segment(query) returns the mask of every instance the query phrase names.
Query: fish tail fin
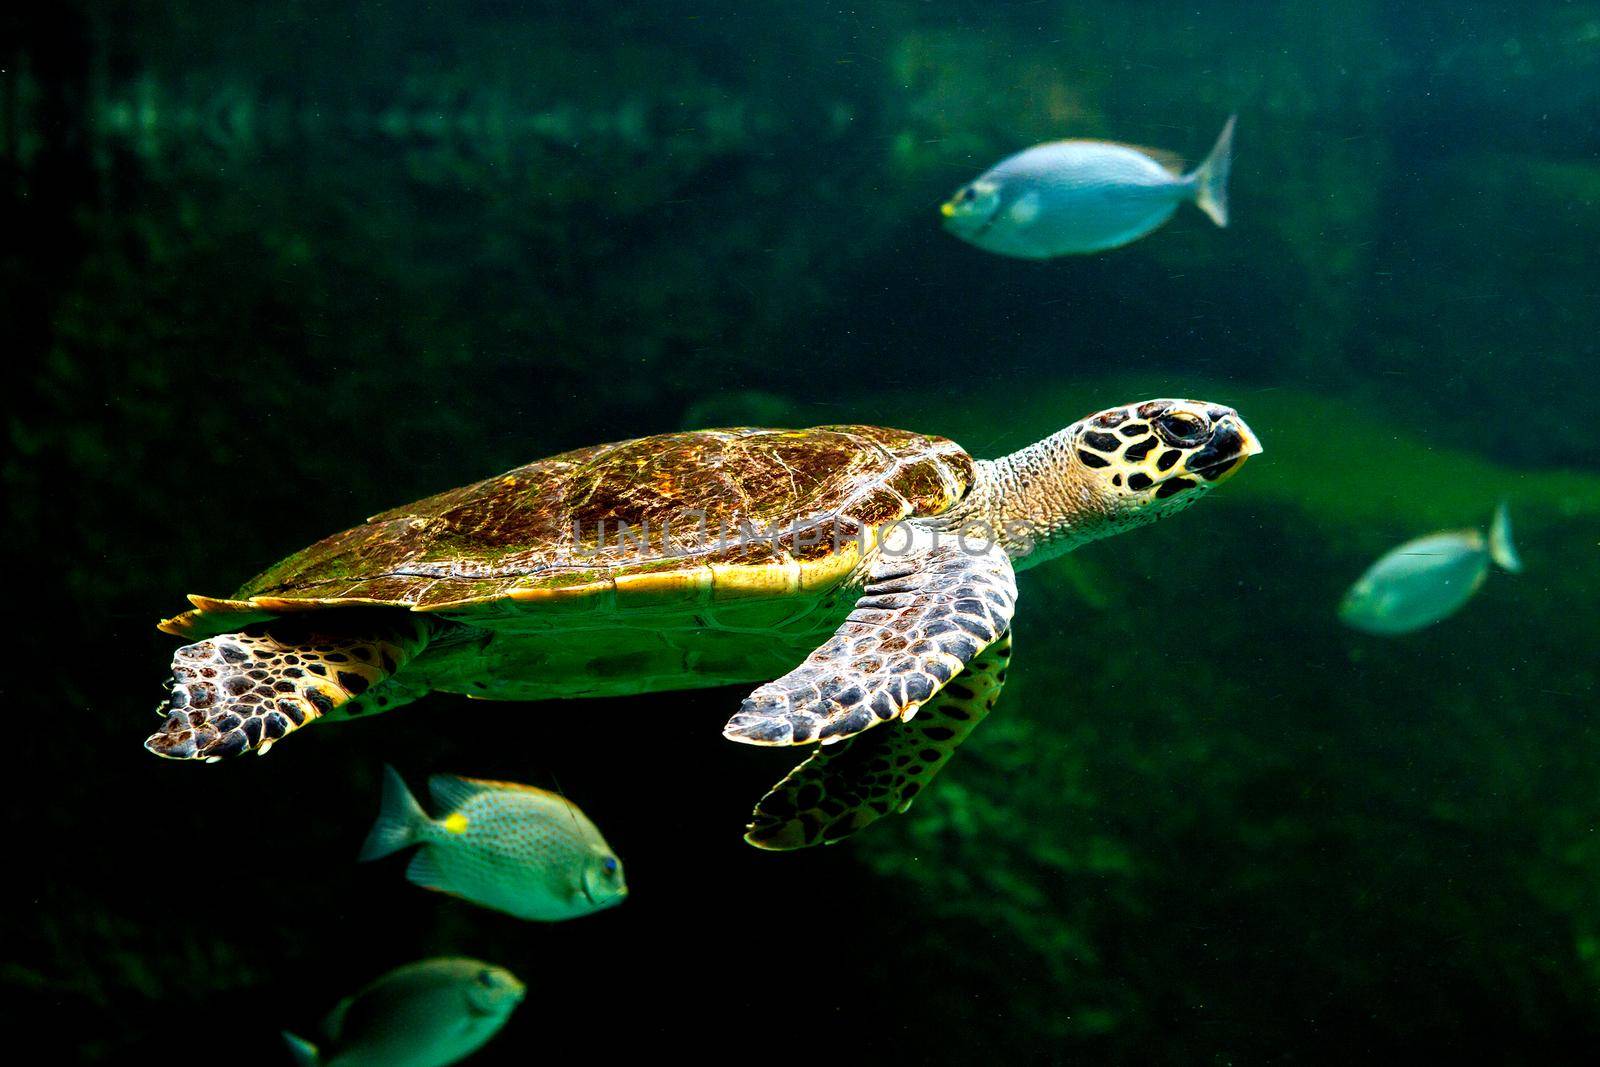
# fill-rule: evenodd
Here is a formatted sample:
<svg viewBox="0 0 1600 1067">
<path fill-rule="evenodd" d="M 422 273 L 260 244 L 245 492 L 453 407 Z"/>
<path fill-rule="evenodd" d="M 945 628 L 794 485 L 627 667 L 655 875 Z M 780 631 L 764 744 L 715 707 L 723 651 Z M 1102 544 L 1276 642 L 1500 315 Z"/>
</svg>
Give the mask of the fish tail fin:
<svg viewBox="0 0 1600 1067">
<path fill-rule="evenodd" d="M 379 815 L 364 843 L 358 857 L 360 861 L 376 860 L 420 842 L 419 830 L 430 820 L 393 766 L 385 764 Z"/>
<path fill-rule="evenodd" d="M 1523 566 L 1513 541 L 1511 521 L 1507 504 L 1502 501 L 1495 510 L 1489 533 L 1489 549 L 1491 557 L 1498 566 L 1510 573 L 1521 573 Z"/>
<path fill-rule="evenodd" d="M 294 1034 L 284 1030 L 282 1036 L 297 1067 L 317 1067 L 320 1063 L 320 1054 L 317 1046 Z"/>
<path fill-rule="evenodd" d="M 1231 166 L 1233 135 L 1236 119 L 1235 115 L 1230 116 L 1209 154 L 1191 175 L 1195 185 L 1195 204 L 1219 227 L 1226 227 L 1228 223 L 1228 208 L 1227 187 Z"/>
</svg>

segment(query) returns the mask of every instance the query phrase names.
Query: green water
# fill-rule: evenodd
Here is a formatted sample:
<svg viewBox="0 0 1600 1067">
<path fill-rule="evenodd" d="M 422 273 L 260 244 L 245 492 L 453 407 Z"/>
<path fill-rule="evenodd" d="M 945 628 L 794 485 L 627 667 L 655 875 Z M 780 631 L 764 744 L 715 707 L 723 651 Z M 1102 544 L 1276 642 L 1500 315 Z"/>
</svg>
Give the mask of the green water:
<svg viewBox="0 0 1600 1067">
<path fill-rule="evenodd" d="M 0 1017 L 62 1062 L 287 1063 L 277 1030 L 309 1032 L 331 1004 L 393 965 L 460 953 L 506 965 L 529 985 L 529 999 L 474 1064 L 542 1062 L 574 1042 L 602 1061 L 695 1051 L 712 1058 L 1124 1064 L 1387 1062 L 1401 1057 L 1563 1063 L 1600 1040 L 1600 436 L 1600 3 L 891 3 L 709 3 L 68 4 L 0 19 L 0 315 L 7 354 L 3 488 L 11 654 L 0 677 L 10 745 Z M 747 686 L 588 702 L 486 703 L 439 695 L 369 721 L 315 727 L 271 752 L 204 768 L 156 760 L 142 750 L 175 641 L 152 628 L 191 592 L 222 595 L 285 554 L 377 511 L 568 448 L 697 425 L 863 421 L 950 435 L 976 456 L 999 456 L 1108 405 L 1167 394 L 1234 404 L 1267 451 L 1191 512 L 1021 575 L 1014 667 L 1001 704 L 913 809 L 833 848 L 765 855 L 739 840 L 751 804 L 794 760 L 720 737 Z M 557 787 L 582 804 L 628 864 L 626 904 L 564 925 L 526 924 L 406 885 L 397 866 L 355 864 L 386 760 L 414 780 L 441 771 Z M 1001 157 L 1039 141 L 1077 135 L 1158 146 L 1198 160 L 1230 112 L 1239 115 L 1228 230 L 1190 209 L 1126 249 L 1041 264 L 992 256 L 940 232 L 937 204 Z M 1526 573 L 1494 575 L 1459 615 L 1409 638 L 1372 638 L 1341 628 L 1333 612 L 1348 584 L 1389 547 L 1441 528 L 1485 526 L 1497 500 L 1511 501 Z"/>
</svg>

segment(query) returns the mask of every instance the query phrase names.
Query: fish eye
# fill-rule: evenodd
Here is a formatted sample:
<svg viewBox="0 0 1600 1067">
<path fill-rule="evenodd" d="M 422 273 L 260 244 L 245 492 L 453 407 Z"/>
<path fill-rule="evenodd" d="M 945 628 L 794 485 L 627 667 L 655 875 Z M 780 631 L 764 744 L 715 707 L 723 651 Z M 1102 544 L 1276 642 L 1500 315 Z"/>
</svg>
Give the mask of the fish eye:
<svg viewBox="0 0 1600 1067">
<path fill-rule="evenodd" d="M 602 866 L 607 874 L 615 874 L 618 869 L 618 861 L 613 857 L 606 857 L 603 861 Z"/>
<path fill-rule="evenodd" d="M 1209 428 L 1208 422 L 1192 414 L 1180 411 L 1163 415 L 1154 420 L 1159 432 L 1169 443 L 1179 445 L 1197 445 Z"/>
<path fill-rule="evenodd" d="M 496 985 L 495 976 L 492 971 L 486 969 L 479 972 L 477 978 L 477 982 L 481 985 L 487 988 L 492 988 Z"/>
<path fill-rule="evenodd" d="M 961 191 L 958 198 L 964 202 L 969 202 L 975 199 L 976 194 L 974 189 L 970 185 Z"/>
</svg>

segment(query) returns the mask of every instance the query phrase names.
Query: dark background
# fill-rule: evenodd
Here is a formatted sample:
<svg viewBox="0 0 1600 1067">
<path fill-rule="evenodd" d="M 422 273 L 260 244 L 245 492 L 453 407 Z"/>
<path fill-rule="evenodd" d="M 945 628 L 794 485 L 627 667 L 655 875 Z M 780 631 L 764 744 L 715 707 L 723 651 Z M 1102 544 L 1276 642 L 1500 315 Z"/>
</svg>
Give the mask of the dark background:
<svg viewBox="0 0 1600 1067">
<path fill-rule="evenodd" d="M 277 1028 L 310 1034 L 326 1007 L 388 967 L 431 954 L 464 952 L 509 965 L 531 996 L 481 1062 L 523 1062 L 574 1041 L 603 1058 L 664 1052 L 1121 1063 L 1329 1062 L 1454 1053 L 1541 1064 L 1600 1039 L 1600 731 L 1596 731 L 1600 374 L 1600 5 L 1296 3 L 1195 4 L 69 4 L 0 20 L 0 320 L 6 341 L 4 495 L 11 666 L 0 678 L 12 749 L 0 1007 L 13 1032 L 46 1035 L 62 1061 L 283 1062 Z M 738 840 L 748 807 L 791 761 L 721 740 L 737 689 L 531 706 L 434 698 L 370 722 L 320 728 L 260 759 L 202 768 L 162 763 L 141 751 L 173 643 L 151 627 L 190 591 L 221 595 L 284 553 L 379 509 L 568 447 L 698 424 L 866 420 L 950 434 L 981 456 L 1019 446 L 1107 404 L 1168 393 L 1235 403 L 1266 442 L 1267 454 L 1192 514 L 1023 576 L 1015 671 L 1002 706 L 914 811 L 835 849 L 765 856 Z M 412 888 L 397 865 L 355 866 L 386 759 L 414 780 L 441 770 L 560 787 L 593 816 L 626 861 L 633 895 L 620 909 L 563 925 L 531 926 Z M 936 203 L 1007 152 L 1072 134 L 1151 144 L 1199 158 L 1233 111 L 1240 114 L 1231 228 L 1218 232 L 1191 210 L 1127 250 L 1040 265 L 988 256 L 939 232 Z M 1404 641 L 1361 638 L 1331 616 L 1349 580 L 1392 544 L 1438 528 L 1482 525 L 1499 497 L 1511 497 L 1529 573 L 1495 576 L 1459 617 Z"/>
</svg>

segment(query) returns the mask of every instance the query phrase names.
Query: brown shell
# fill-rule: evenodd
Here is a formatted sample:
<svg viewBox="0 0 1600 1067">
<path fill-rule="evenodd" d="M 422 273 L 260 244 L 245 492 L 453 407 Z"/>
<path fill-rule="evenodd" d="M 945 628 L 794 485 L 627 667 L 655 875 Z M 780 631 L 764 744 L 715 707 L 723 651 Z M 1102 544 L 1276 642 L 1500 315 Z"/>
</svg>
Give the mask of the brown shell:
<svg viewBox="0 0 1600 1067">
<path fill-rule="evenodd" d="M 835 583 L 859 561 L 859 534 L 911 515 L 938 515 L 958 502 L 973 482 L 973 460 L 948 439 L 870 426 L 831 426 L 805 430 L 731 429 L 666 434 L 568 452 L 386 512 L 309 547 L 253 578 L 228 601 L 191 596 L 195 609 L 160 624 L 166 631 L 194 638 L 223 632 L 287 612 L 365 603 L 473 615 L 481 611 L 529 610 L 609 594 L 620 604 L 678 599 L 776 596 Z"/>
</svg>

